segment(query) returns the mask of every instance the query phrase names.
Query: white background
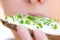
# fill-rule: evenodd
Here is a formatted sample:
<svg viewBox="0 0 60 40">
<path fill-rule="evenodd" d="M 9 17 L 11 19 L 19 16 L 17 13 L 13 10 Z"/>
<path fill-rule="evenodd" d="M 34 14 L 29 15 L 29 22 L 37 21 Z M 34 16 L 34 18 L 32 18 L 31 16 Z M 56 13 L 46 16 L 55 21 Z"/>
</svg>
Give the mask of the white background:
<svg viewBox="0 0 60 40">
<path fill-rule="evenodd" d="M 10 29 L 9 29 L 1 24 L 0 25 L 0 40 L 13 40 L 11 38 L 15 39 L 14 38 L 14 37 Z M 1 4 L 0 2 L 0 18 L 4 16 L 4 12 Z"/>
</svg>

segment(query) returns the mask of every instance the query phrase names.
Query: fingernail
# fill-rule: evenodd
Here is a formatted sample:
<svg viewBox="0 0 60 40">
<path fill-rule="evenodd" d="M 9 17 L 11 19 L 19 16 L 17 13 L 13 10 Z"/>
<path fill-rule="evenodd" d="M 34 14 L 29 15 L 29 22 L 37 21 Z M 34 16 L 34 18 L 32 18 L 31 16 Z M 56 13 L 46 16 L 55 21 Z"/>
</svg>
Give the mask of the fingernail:
<svg viewBox="0 0 60 40">
<path fill-rule="evenodd" d="M 19 35 L 22 40 L 28 40 L 32 39 L 29 33 L 29 32 L 25 26 L 20 26 L 22 25 L 18 26 L 20 25 L 17 26 L 17 31 Z"/>
<path fill-rule="evenodd" d="M 38 39 L 44 40 L 48 40 L 48 39 L 44 32 L 40 30 L 34 30 L 35 37 Z"/>
<path fill-rule="evenodd" d="M 20 29 L 20 25 L 19 26 L 18 24 L 17 29 Z"/>
<path fill-rule="evenodd" d="M 18 25 L 17 28 L 17 30 L 26 29 L 23 25 Z"/>
</svg>

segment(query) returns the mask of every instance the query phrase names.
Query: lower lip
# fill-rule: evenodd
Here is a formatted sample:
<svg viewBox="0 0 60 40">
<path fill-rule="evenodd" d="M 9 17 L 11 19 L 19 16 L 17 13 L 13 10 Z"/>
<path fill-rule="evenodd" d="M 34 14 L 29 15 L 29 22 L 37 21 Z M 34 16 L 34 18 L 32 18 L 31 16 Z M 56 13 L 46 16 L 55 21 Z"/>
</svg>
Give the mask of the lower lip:
<svg viewBox="0 0 60 40">
<path fill-rule="evenodd" d="M 44 16 L 42 13 L 30 12 L 29 15 L 36 16 Z"/>
</svg>

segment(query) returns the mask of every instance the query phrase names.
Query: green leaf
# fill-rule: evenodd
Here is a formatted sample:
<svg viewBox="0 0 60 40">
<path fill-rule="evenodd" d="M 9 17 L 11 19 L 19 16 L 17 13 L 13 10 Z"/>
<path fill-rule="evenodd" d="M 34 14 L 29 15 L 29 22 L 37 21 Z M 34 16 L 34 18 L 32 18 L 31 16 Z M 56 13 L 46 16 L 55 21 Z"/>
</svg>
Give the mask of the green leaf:
<svg viewBox="0 0 60 40">
<path fill-rule="evenodd" d="M 12 21 L 16 21 L 14 19 L 14 16 L 8 16 L 14 20 Z"/>
<path fill-rule="evenodd" d="M 24 20 L 20 20 L 19 23 L 23 24 L 24 22 Z"/>
<path fill-rule="evenodd" d="M 58 22 L 60 21 L 56 19 L 52 19 L 54 20 L 53 21 Z"/>
<path fill-rule="evenodd" d="M 41 28 L 44 26 L 40 23 L 37 23 L 37 25 L 40 29 Z"/>
<path fill-rule="evenodd" d="M 27 20 L 26 19 L 25 24 L 30 24 L 30 22 L 31 21 Z"/>
<path fill-rule="evenodd" d="M 49 26 L 51 23 L 51 21 L 49 20 L 45 20 L 44 22 L 44 26 L 45 25 Z"/>
<path fill-rule="evenodd" d="M 47 25 L 49 22 L 48 21 L 44 21 L 44 25 Z"/>
<path fill-rule="evenodd" d="M 42 16 L 37 16 L 42 22 L 44 20 Z"/>
<path fill-rule="evenodd" d="M 33 20 L 34 22 L 35 18 L 33 16 L 30 16 L 26 17 L 30 20 Z"/>
<path fill-rule="evenodd" d="M 19 18 L 22 19 L 23 18 L 22 15 L 18 14 L 16 15 L 18 19 Z"/>
<path fill-rule="evenodd" d="M 52 19 L 49 19 L 46 21 L 51 22 L 52 22 Z"/>
<path fill-rule="evenodd" d="M 8 16 L 11 17 L 13 19 L 15 18 L 12 16 Z"/>
<path fill-rule="evenodd" d="M 5 16 L 5 20 L 7 20 L 7 16 Z"/>
<path fill-rule="evenodd" d="M 41 16 L 36 16 L 39 18 L 44 18 Z"/>
<path fill-rule="evenodd" d="M 57 25 L 55 23 L 53 26 L 53 29 L 57 29 Z"/>
</svg>

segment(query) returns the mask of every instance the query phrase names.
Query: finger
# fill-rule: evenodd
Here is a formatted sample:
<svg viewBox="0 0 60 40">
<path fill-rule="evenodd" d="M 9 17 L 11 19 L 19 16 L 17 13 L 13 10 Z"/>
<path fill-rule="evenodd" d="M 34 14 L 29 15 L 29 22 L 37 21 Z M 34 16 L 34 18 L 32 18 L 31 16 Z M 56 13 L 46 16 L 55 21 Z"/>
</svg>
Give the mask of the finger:
<svg viewBox="0 0 60 40">
<path fill-rule="evenodd" d="M 20 38 L 22 39 L 20 40 L 32 40 L 32 37 L 31 37 L 29 32 L 28 31 L 26 27 L 21 26 L 17 26 L 17 30 Z"/>
<path fill-rule="evenodd" d="M 39 30 L 34 30 L 34 35 L 36 40 L 48 40 L 47 36 L 41 31 Z"/>
</svg>

